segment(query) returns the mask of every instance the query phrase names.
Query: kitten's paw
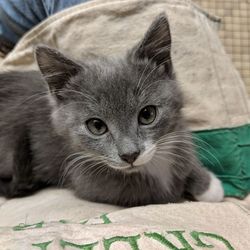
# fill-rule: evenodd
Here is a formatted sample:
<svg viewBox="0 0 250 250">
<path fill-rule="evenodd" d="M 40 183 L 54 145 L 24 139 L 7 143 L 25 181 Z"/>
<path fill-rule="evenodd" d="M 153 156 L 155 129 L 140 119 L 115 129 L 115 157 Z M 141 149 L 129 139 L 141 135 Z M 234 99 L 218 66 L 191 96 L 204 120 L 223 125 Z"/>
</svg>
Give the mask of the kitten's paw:
<svg viewBox="0 0 250 250">
<path fill-rule="evenodd" d="M 210 172 L 210 177 L 211 177 L 209 186 L 208 188 L 203 194 L 195 196 L 195 197 L 198 201 L 213 202 L 219 202 L 223 200 L 224 196 L 224 191 L 221 182 L 215 175 Z"/>
</svg>

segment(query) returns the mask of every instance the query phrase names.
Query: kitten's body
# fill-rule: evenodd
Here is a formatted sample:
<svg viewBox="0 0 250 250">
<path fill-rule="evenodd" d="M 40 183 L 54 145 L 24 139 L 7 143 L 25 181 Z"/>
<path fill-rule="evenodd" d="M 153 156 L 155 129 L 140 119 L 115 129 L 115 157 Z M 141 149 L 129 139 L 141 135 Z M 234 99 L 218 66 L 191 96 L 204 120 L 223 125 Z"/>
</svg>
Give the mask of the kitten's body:
<svg viewBox="0 0 250 250">
<path fill-rule="evenodd" d="M 112 59 L 95 58 L 89 61 L 76 63 L 51 49 L 41 46 L 37 51 L 37 59 L 45 82 L 38 72 L 13 72 L 0 75 L 0 151 L 0 193 L 10 197 L 26 194 L 43 186 L 52 185 L 62 185 L 74 189 L 79 197 L 95 201 L 104 202 L 127 206 L 181 201 L 187 193 L 200 200 L 220 201 L 223 195 L 219 181 L 200 165 L 193 151 L 190 136 L 185 127 L 181 112 L 182 104 L 182 97 L 175 80 L 170 57 L 170 36 L 166 18 L 162 14 L 154 23 L 142 42 L 131 51 L 125 59 Z M 138 115 L 143 108 L 150 105 L 157 107 L 157 115 L 151 126 L 138 125 Z M 93 117 L 104 120 L 109 130 L 100 136 L 93 135 L 86 128 L 86 122 Z M 131 156 L 135 152 L 139 152 L 131 164 L 127 164 L 125 156 Z M 212 197 L 206 195 L 212 190 L 218 190 Z M 212 179 L 217 183 L 211 188 Z M 152 36 L 156 41 L 152 42 Z"/>
<path fill-rule="evenodd" d="M 52 106 L 46 93 L 48 89 L 38 72 L 12 72 L 0 75 L 0 82 L 5 84 L 0 85 L 1 100 L 0 105 L 1 120 L 0 123 L 1 152 L 0 173 L 2 177 L 6 174 L 5 179 L 10 179 L 13 174 L 13 168 L 14 156 L 17 152 L 15 151 L 20 151 L 20 154 L 26 154 L 25 150 L 30 150 L 32 153 L 32 178 L 34 183 L 39 182 L 49 183 L 54 185 L 58 183 L 59 172 L 62 161 L 70 151 L 68 147 L 70 144 L 67 137 L 58 136 L 57 132 L 53 129 L 51 116 Z M 29 149 L 23 149 L 22 145 L 18 145 L 20 139 L 24 134 L 24 130 L 28 141 L 30 141 Z"/>
<path fill-rule="evenodd" d="M 39 72 L 28 72 L 24 73 L 16 72 L 13 72 L 0 75 L 0 82 L 5 82 L 0 87 L 0 93 L 9 93 L 1 98 L 0 106 L 1 120 L 1 130 L 0 135 L 3 142 L 1 145 L 1 155 L 0 172 L 1 176 L 10 179 L 13 174 L 13 162 L 16 151 L 20 151 L 19 154 L 27 154 L 22 144 L 17 147 L 15 147 L 23 136 L 25 131 L 28 140 L 32 142 L 29 149 L 32 153 L 32 167 L 27 178 L 32 175 L 32 184 L 39 183 L 41 186 L 46 185 L 61 185 L 63 172 L 66 165 L 64 161 L 68 156 L 76 151 L 72 146 L 71 138 L 66 134 L 61 134 L 54 125 L 51 115 L 55 110 L 48 96 L 44 94 L 48 89 L 40 76 Z M 79 178 L 78 171 L 72 173 L 73 183 L 69 181 L 63 181 L 65 185 L 73 186 L 78 192 L 79 196 L 92 200 L 126 205 L 156 203 L 175 202 L 179 201 L 182 197 L 184 186 L 183 180 L 188 174 L 190 170 L 183 165 L 183 171 L 177 171 L 177 176 L 165 166 L 158 166 L 154 164 L 154 168 L 158 167 L 159 169 L 152 171 L 150 167 L 142 169 L 142 171 L 128 174 L 106 168 L 101 175 L 98 175 L 95 169 L 87 173 Z M 180 122 L 175 126 L 179 126 L 176 131 L 184 131 Z M 186 137 L 184 141 L 179 141 L 182 148 L 186 142 Z M 181 154 L 188 162 L 189 155 L 184 156 L 182 151 Z M 181 165 L 178 157 L 178 165 Z M 12 193 L 6 194 L 12 197 Z M 185 150 L 189 148 L 188 144 Z"/>
</svg>

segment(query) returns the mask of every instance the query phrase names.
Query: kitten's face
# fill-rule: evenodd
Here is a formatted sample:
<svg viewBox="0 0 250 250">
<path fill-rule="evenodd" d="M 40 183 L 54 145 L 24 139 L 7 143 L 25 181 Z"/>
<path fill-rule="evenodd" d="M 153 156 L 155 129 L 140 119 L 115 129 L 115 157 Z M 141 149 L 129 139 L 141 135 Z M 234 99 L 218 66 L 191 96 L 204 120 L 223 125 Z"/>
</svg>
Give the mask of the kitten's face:
<svg viewBox="0 0 250 250">
<path fill-rule="evenodd" d="M 129 52 L 127 57 L 123 59 L 111 59 L 95 58 L 82 63 L 76 63 L 51 49 L 42 46 L 37 49 L 37 59 L 42 73 L 49 84 L 53 97 L 56 101 L 58 110 L 52 115 L 57 127 L 66 128 L 71 134 L 80 149 L 86 154 L 95 155 L 97 160 L 101 160 L 112 168 L 128 171 L 134 171 L 147 164 L 153 159 L 157 150 L 157 141 L 165 134 L 172 131 L 178 121 L 181 105 L 181 96 L 176 84 L 172 68 L 170 53 L 170 46 L 171 42 L 168 24 L 165 15 L 160 15 L 151 26 L 144 38 L 134 49 Z"/>
</svg>

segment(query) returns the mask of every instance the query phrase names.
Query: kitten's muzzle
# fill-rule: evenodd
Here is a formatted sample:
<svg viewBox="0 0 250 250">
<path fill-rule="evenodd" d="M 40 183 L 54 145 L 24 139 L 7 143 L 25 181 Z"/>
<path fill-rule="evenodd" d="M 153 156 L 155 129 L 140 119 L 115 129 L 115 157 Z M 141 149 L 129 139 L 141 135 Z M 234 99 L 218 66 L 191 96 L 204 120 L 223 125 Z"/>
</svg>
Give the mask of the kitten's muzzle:
<svg viewBox="0 0 250 250">
<path fill-rule="evenodd" d="M 132 153 L 119 155 L 122 160 L 130 164 L 131 164 L 137 159 L 140 154 L 140 151 L 137 151 Z"/>
</svg>

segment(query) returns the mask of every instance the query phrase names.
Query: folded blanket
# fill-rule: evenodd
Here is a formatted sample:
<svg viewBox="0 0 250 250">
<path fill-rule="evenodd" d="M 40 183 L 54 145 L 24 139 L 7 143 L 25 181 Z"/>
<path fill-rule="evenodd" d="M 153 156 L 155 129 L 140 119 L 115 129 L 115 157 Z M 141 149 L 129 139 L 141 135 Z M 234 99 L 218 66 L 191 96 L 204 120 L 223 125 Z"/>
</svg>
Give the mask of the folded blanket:
<svg viewBox="0 0 250 250">
<path fill-rule="evenodd" d="M 124 249 L 132 250 L 147 249 L 154 250 L 169 249 L 173 250 L 182 249 L 194 250 L 202 249 L 231 250 L 245 250 L 250 249 L 249 235 L 250 231 L 250 211 L 242 204 L 234 199 L 220 204 L 199 203 L 189 202 L 182 204 L 154 205 L 124 209 L 103 204 L 98 204 L 79 200 L 71 195 L 69 191 L 63 190 L 45 190 L 34 196 L 22 199 L 15 199 L 4 204 L 0 210 L 0 223 L 6 227 L 0 227 L 0 250 L 21 250 L 38 249 L 45 250 L 68 249 L 86 249 L 90 250 L 105 249 L 119 250 Z M 244 203 L 250 207 L 250 199 Z"/>
</svg>

